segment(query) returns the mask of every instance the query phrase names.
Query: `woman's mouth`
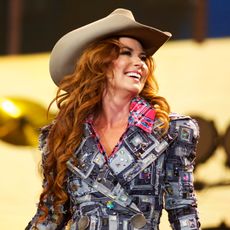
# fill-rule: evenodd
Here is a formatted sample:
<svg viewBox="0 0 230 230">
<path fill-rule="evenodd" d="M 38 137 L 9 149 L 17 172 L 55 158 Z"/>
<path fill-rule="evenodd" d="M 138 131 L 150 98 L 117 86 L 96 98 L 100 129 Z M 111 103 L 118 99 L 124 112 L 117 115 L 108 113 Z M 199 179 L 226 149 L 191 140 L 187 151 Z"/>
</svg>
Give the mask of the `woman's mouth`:
<svg viewBox="0 0 230 230">
<path fill-rule="evenodd" d="M 130 72 L 126 74 L 127 76 L 140 80 L 141 78 L 141 74 L 140 74 L 136 72 Z"/>
</svg>

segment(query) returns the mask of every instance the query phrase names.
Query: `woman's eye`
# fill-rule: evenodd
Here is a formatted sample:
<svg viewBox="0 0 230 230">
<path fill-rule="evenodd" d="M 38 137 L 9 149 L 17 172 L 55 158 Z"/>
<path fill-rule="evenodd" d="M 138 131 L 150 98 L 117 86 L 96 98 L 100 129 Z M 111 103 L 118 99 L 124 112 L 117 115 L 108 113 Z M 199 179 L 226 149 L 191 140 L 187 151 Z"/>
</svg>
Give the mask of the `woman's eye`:
<svg viewBox="0 0 230 230">
<path fill-rule="evenodd" d="M 120 54 L 121 55 L 126 55 L 131 56 L 131 51 L 127 50 L 123 50 L 125 51 L 121 51 Z"/>
<path fill-rule="evenodd" d="M 132 51 L 128 50 L 121 50 L 120 53 L 120 55 L 124 55 L 131 56 L 133 55 Z M 147 57 L 144 53 L 142 56 L 142 53 L 139 57 L 141 61 L 142 61 L 146 62 L 147 58 Z"/>
<path fill-rule="evenodd" d="M 140 55 L 140 59 L 145 62 L 147 60 L 147 56 L 146 55 L 142 55 L 141 57 Z"/>
</svg>

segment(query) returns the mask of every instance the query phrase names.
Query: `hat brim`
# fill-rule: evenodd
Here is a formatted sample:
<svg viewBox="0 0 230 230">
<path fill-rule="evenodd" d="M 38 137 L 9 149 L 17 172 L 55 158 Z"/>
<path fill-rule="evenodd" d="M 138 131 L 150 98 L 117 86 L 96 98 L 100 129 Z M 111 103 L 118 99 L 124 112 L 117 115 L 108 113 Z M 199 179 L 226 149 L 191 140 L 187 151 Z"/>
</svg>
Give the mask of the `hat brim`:
<svg viewBox="0 0 230 230">
<path fill-rule="evenodd" d="M 63 78 L 65 76 L 72 73 L 74 70 L 75 64 L 77 60 L 81 55 L 84 49 L 91 43 L 95 41 L 103 39 L 107 37 L 116 36 L 127 36 L 135 38 L 141 42 L 144 48 L 148 54 L 152 55 L 171 37 L 171 33 L 162 31 L 155 28 L 144 25 L 133 20 L 123 15 L 119 14 L 113 14 L 94 22 L 87 25 L 74 30 L 68 33 L 61 38 L 55 45 L 51 53 L 49 66 L 50 74 L 55 84 L 58 85 Z"/>
</svg>

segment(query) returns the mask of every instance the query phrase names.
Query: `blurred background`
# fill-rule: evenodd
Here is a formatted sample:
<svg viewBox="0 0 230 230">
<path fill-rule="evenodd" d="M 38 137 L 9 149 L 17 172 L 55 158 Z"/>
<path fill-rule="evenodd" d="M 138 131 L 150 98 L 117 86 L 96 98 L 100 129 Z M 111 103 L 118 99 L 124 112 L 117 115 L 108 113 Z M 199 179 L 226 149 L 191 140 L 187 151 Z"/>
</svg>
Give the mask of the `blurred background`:
<svg viewBox="0 0 230 230">
<path fill-rule="evenodd" d="M 189 115 L 197 119 L 200 126 L 201 135 L 198 147 L 195 172 L 195 186 L 198 200 L 202 229 L 230 229 L 230 92 L 230 70 L 229 66 L 230 56 L 230 0 L 107 0 L 85 1 L 29 0 L 0 0 L 0 147 L 0 179 L 1 183 L 0 196 L 0 229 L 7 230 L 23 230 L 34 214 L 41 190 L 41 176 L 39 170 L 41 155 L 37 147 L 37 140 L 40 127 L 50 122 L 57 108 L 52 108 L 48 119 L 46 112 L 48 105 L 55 95 L 56 88 L 49 75 L 49 54 L 56 41 L 63 35 L 71 30 L 101 18 L 111 13 L 116 8 L 121 7 L 131 9 L 137 21 L 171 32 L 174 36 L 154 56 L 156 63 L 156 75 L 160 88 L 160 95 L 166 97 L 170 104 L 173 112 Z M 164 211 L 160 227 L 164 230 L 170 229 L 167 219 L 167 215 Z"/>
</svg>

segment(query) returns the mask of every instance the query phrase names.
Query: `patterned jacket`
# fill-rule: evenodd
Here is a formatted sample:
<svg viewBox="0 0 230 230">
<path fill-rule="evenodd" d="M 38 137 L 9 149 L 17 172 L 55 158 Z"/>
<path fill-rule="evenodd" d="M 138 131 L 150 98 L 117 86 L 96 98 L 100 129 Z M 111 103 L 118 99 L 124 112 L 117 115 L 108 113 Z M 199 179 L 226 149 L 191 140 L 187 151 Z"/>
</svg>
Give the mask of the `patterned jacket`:
<svg viewBox="0 0 230 230">
<path fill-rule="evenodd" d="M 197 202 L 194 191 L 193 182 L 193 171 L 196 147 L 199 131 L 196 121 L 189 117 L 176 114 L 170 114 L 170 126 L 167 134 L 162 138 L 159 129 L 159 120 L 155 118 L 155 111 L 143 98 L 137 97 L 131 101 L 129 123 L 127 129 L 114 149 L 112 155 L 108 159 L 92 124 L 92 117 L 88 118 L 84 125 L 84 136 L 81 144 L 76 150 L 67 164 L 69 170 L 66 177 L 66 185 L 65 189 L 69 197 L 69 202 L 62 206 L 63 220 L 58 226 L 55 221 L 56 217 L 53 212 L 52 197 L 46 200 L 49 208 L 49 214 L 47 219 L 38 225 L 39 230 L 44 230 L 66 229 L 67 224 L 70 230 L 133 230 L 137 229 L 150 230 L 158 229 L 163 208 L 168 212 L 168 218 L 172 229 L 191 230 L 200 229 L 197 207 Z M 49 127 L 45 127 L 41 133 L 41 149 L 43 153 L 43 161 L 47 154 L 46 137 L 49 131 Z M 32 229 L 36 220 L 41 213 L 39 209 L 26 228 L 28 230 Z M 80 164 L 76 167 L 73 162 L 76 156 Z"/>
</svg>

